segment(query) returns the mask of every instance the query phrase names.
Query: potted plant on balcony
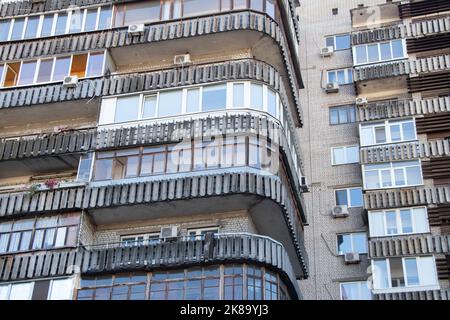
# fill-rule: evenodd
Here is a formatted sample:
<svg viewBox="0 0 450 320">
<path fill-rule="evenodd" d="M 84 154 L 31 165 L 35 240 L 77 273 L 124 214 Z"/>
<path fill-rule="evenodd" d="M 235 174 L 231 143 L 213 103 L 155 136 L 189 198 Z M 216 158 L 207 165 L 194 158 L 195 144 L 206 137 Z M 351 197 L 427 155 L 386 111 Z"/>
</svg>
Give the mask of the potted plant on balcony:
<svg viewBox="0 0 450 320">
<path fill-rule="evenodd" d="M 44 183 L 45 185 L 46 186 L 51 190 L 55 188 L 57 185 L 58 187 L 59 182 L 55 179 L 50 179 L 48 180 Z"/>
<path fill-rule="evenodd" d="M 29 187 L 28 192 L 28 196 L 31 198 L 35 195 L 40 188 L 40 184 L 33 184 Z"/>
</svg>

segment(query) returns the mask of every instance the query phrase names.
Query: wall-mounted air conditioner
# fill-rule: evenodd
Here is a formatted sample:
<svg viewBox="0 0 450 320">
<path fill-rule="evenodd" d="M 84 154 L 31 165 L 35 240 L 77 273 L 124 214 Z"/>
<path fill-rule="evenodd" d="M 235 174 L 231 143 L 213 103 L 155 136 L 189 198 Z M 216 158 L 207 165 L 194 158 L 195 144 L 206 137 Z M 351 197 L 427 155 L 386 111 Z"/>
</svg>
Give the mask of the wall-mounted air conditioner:
<svg viewBox="0 0 450 320">
<path fill-rule="evenodd" d="M 332 208 L 332 216 L 335 218 L 347 217 L 349 215 L 348 206 L 346 205 L 337 205 Z"/>
<path fill-rule="evenodd" d="M 327 82 L 326 87 L 325 89 L 327 93 L 337 93 L 339 90 L 339 84 L 335 82 L 331 82 L 333 83 L 328 83 Z"/>
</svg>

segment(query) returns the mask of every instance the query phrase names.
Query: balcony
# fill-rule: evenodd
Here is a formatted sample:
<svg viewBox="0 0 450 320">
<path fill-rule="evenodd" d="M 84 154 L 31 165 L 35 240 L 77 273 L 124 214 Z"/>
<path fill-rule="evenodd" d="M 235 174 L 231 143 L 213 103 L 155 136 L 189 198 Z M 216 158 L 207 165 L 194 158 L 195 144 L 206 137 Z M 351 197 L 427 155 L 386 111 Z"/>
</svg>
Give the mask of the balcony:
<svg viewBox="0 0 450 320">
<path fill-rule="evenodd" d="M 27 174 L 32 175 L 48 173 L 64 170 L 77 170 L 79 161 L 79 153 L 84 152 L 91 149 L 95 142 L 96 129 L 82 129 L 56 133 L 43 134 L 32 136 L 23 136 L 4 139 L 0 139 L 0 178 L 12 177 Z"/>
<path fill-rule="evenodd" d="M 445 235 L 417 234 L 419 235 L 402 236 L 398 237 L 372 238 L 369 242 L 369 258 L 395 257 L 428 254 L 450 254 L 450 235 Z"/>
<path fill-rule="evenodd" d="M 364 198 L 365 208 L 369 210 L 388 208 L 394 208 L 421 205 L 433 205 L 450 204 L 450 186 L 434 186 L 432 187 L 418 187 L 413 189 L 409 189 L 382 190 L 367 192 L 365 193 Z"/>
<path fill-rule="evenodd" d="M 450 3 L 446 0 L 436 0 L 432 1 L 426 1 L 428 2 L 419 1 L 411 2 L 407 3 L 399 4 L 399 8 L 400 16 L 403 19 L 412 17 L 425 15 L 442 12 L 450 10 Z"/>
<path fill-rule="evenodd" d="M 402 117 L 439 114 L 444 112 L 450 112 L 450 95 L 438 97 L 418 99 L 396 100 L 373 102 L 363 106 L 358 107 L 360 121 L 368 121 Z"/>
<path fill-rule="evenodd" d="M 400 160 L 407 160 L 423 158 L 437 158 L 450 156 L 450 143 L 448 139 L 437 139 L 439 140 L 421 141 L 417 141 L 402 143 L 382 145 L 378 145 L 367 147 L 361 147 L 360 152 L 360 160 L 362 164 L 376 163 L 381 162 L 388 162 Z"/>
<path fill-rule="evenodd" d="M 0 120 L 0 127 L 5 127 L 12 122 L 18 125 L 24 125 L 31 122 L 46 122 L 58 119 L 85 117 L 96 120 L 98 116 L 98 107 L 96 103 L 85 103 L 92 100 L 107 96 L 136 92 L 148 91 L 229 80 L 254 80 L 262 82 L 278 91 L 281 99 L 292 115 L 294 123 L 301 123 L 301 117 L 299 113 L 298 94 L 295 90 L 293 99 L 283 81 L 282 76 L 276 69 L 266 63 L 250 59 L 243 59 L 224 62 L 195 65 L 183 68 L 173 68 L 150 72 L 120 74 L 108 77 L 81 80 L 76 88 L 63 88 L 62 84 L 52 84 L 5 90 L 0 90 L 0 110 L 5 109 Z M 35 106 L 25 114 L 21 107 Z"/>
<path fill-rule="evenodd" d="M 165 242 L 139 246 L 125 247 L 115 244 L 82 248 L 77 250 L 48 252 L 33 254 L 4 256 L 0 257 L 0 267 L 1 281 L 5 281 L 52 276 L 70 275 L 79 272 L 84 275 L 91 274 L 107 274 L 126 271 L 135 271 L 165 269 L 169 267 L 183 267 L 210 264 L 240 263 L 261 264 L 277 271 L 285 281 L 294 299 L 301 297 L 293 267 L 287 252 L 282 244 L 270 238 L 251 234 L 219 234 L 203 239 L 192 239 L 180 238 Z"/>
<path fill-rule="evenodd" d="M 432 290 L 424 291 L 404 292 L 394 293 L 374 294 L 374 300 L 450 300 L 450 290 Z"/>
</svg>

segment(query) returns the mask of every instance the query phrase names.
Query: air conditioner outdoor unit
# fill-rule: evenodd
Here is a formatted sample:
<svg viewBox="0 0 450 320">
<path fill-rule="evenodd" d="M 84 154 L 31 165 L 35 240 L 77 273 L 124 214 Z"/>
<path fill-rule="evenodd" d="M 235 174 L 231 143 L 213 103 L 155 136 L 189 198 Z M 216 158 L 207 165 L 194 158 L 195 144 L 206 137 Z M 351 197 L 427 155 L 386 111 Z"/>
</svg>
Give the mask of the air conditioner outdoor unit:
<svg viewBox="0 0 450 320">
<path fill-rule="evenodd" d="M 356 105 L 367 105 L 368 103 L 368 102 L 367 98 L 363 97 L 357 97 L 355 101 Z"/>
<path fill-rule="evenodd" d="M 145 25 L 143 24 L 131 24 L 133 25 L 129 25 L 128 29 L 128 33 L 132 35 L 140 35 L 144 33 Z"/>
<path fill-rule="evenodd" d="M 184 54 L 182 55 L 175 55 L 174 58 L 174 64 L 177 65 L 183 65 L 191 63 L 191 59 L 190 54 Z"/>
<path fill-rule="evenodd" d="M 321 56 L 324 57 L 328 57 L 332 56 L 334 52 L 334 48 L 331 46 L 327 47 L 325 47 L 321 48 Z"/>
<path fill-rule="evenodd" d="M 76 76 L 66 76 L 63 80 L 63 87 L 68 88 L 72 88 L 77 86 L 78 82 L 78 77 Z"/>
<path fill-rule="evenodd" d="M 360 262 L 360 258 L 358 253 L 352 252 L 348 252 L 350 253 L 345 253 L 344 258 L 345 263 L 348 264 L 356 264 Z"/>
<path fill-rule="evenodd" d="M 300 185 L 301 183 L 300 187 L 303 191 L 307 191 L 309 188 L 307 178 L 305 176 L 301 176 L 300 179 Z"/>
<path fill-rule="evenodd" d="M 347 217 L 349 214 L 348 210 L 348 206 L 344 205 L 337 205 L 332 208 L 332 216 L 335 218 Z"/>
<path fill-rule="evenodd" d="M 178 228 L 177 226 L 174 226 L 170 227 L 162 227 L 161 229 L 160 238 L 164 239 L 168 239 L 175 238 L 178 236 Z"/>
<path fill-rule="evenodd" d="M 325 89 L 327 93 L 337 93 L 339 90 L 339 84 L 335 82 L 331 83 L 327 83 L 326 85 L 326 89 Z"/>
</svg>

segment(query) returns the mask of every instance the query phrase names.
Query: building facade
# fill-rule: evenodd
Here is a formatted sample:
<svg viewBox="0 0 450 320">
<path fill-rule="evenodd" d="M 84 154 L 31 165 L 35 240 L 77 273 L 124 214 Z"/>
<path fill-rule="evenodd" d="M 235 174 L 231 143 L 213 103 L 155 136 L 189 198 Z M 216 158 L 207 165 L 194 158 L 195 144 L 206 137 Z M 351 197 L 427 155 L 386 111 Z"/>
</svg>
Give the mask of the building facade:
<svg viewBox="0 0 450 320">
<path fill-rule="evenodd" d="M 302 126 L 299 90 L 302 86 L 298 48 L 299 25 L 295 16 L 296 0 L 257 0 L 75 1 L 44 0 L 4 2 L 0 7 L 0 299 L 76 299 L 80 300 L 117 299 L 248 299 L 281 300 L 303 298 L 297 281 L 308 277 L 307 255 L 304 246 L 304 228 L 307 222 L 303 194 L 305 189 L 297 128 Z"/>
<path fill-rule="evenodd" d="M 299 13 L 301 24 L 301 65 L 305 88 L 301 94 L 305 123 L 299 134 L 305 159 L 305 173 L 309 180 L 310 193 L 305 195 L 309 224 L 305 242 L 309 255 L 311 277 L 299 284 L 307 299 L 398 299 L 449 300 L 449 236 L 448 219 L 450 195 L 449 182 L 450 91 L 449 84 L 449 25 L 450 2 L 436 0 L 414 1 L 301 1 Z"/>
</svg>

